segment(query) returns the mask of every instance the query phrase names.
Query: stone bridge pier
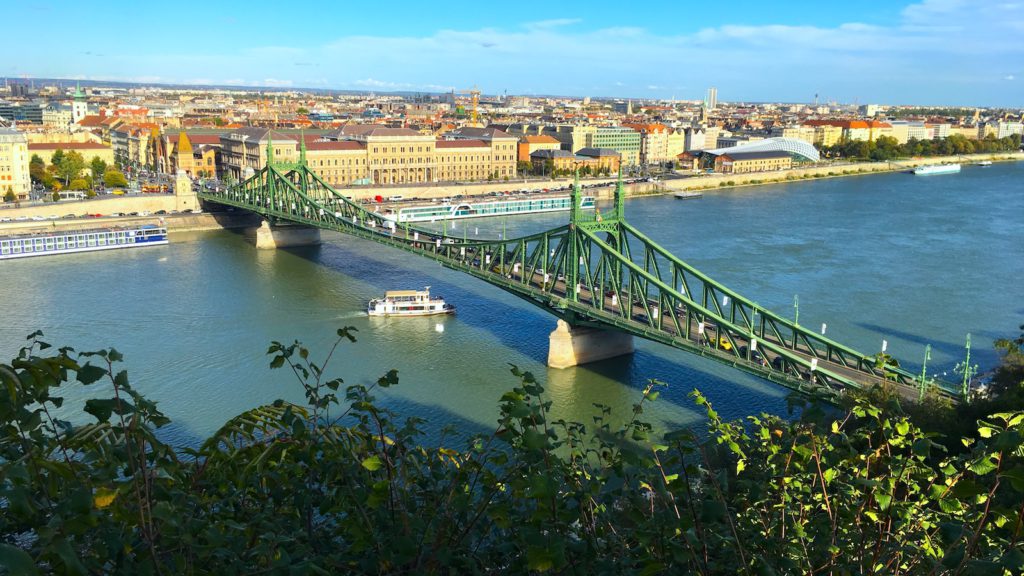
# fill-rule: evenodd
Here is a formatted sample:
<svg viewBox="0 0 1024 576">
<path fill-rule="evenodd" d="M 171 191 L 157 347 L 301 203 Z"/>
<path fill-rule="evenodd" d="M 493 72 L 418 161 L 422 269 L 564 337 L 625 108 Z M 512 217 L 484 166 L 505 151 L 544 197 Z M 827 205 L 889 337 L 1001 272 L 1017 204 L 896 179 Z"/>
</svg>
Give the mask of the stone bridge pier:
<svg viewBox="0 0 1024 576">
<path fill-rule="evenodd" d="M 633 336 L 623 332 L 580 326 L 573 326 L 559 318 L 556 328 L 549 336 L 549 344 L 548 367 L 560 369 L 633 353 L 634 349 Z"/>
<path fill-rule="evenodd" d="M 263 220 L 259 227 L 245 229 L 246 238 L 252 242 L 257 249 L 273 249 L 312 245 L 318 245 L 322 242 L 319 228 L 288 224 L 271 224 L 267 220 Z"/>
</svg>

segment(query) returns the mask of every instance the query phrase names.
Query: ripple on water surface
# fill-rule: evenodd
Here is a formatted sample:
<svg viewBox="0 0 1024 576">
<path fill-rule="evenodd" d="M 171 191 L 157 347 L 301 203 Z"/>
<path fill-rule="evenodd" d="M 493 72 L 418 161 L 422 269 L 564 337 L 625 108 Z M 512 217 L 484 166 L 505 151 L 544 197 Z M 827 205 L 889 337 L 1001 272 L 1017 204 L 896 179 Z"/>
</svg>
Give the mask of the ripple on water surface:
<svg viewBox="0 0 1024 576">
<path fill-rule="evenodd" d="M 644 416 L 662 428 L 696 424 L 703 419 L 686 394 L 699 387 L 727 419 L 764 411 L 785 413 L 785 390 L 729 368 L 658 344 L 638 341 L 636 355 L 564 370 L 550 370 L 544 366 L 553 317 L 500 290 L 427 261 L 361 240 L 325 232 L 323 246 L 270 252 L 254 250 L 232 231 L 173 236 L 170 246 L 1 262 L 0 280 L 6 288 L 4 321 L 0 326 L 0 352 L 10 359 L 28 332 L 41 328 L 50 342 L 88 350 L 113 345 L 125 354 L 132 382 L 176 421 L 168 435 L 175 442 L 196 443 L 234 414 L 281 397 L 301 402 L 301 390 L 285 370 L 270 371 L 265 353 L 269 341 L 303 340 L 319 358 L 329 347 L 338 326 L 354 325 L 360 342 L 341 346 L 329 371 L 351 383 L 371 383 L 390 368 L 398 368 L 402 384 L 377 395 L 399 413 L 429 418 L 432 437 L 447 423 L 469 432 L 492 430 L 501 393 L 515 385 L 508 364 L 532 371 L 546 385 L 555 416 L 591 423 L 594 402 L 609 405 L 624 419 L 648 378 L 662 379 L 670 386 Z M 934 346 L 932 368 L 948 371 L 962 357 L 964 333 L 974 333 L 975 359 L 984 366 L 994 363 L 991 340 L 1012 334 L 1024 320 L 1024 257 L 1019 239 L 1024 236 L 1024 198 L 1020 163 L 981 169 L 966 166 L 962 174 L 925 178 L 894 174 L 707 192 L 702 200 L 681 202 L 667 196 L 629 201 L 628 219 L 654 240 L 724 284 L 784 315 L 793 314 L 793 295 L 799 294 L 801 324 L 817 327 L 827 322 L 829 336 L 871 353 L 887 338 L 890 350 L 912 367 L 928 342 Z M 459 308 L 456 316 L 397 320 L 365 317 L 365 302 L 389 289 L 429 286 Z M 461 221 L 448 231 L 454 236 L 488 237 L 520 235 L 564 224 L 565 213 L 524 218 Z"/>
</svg>

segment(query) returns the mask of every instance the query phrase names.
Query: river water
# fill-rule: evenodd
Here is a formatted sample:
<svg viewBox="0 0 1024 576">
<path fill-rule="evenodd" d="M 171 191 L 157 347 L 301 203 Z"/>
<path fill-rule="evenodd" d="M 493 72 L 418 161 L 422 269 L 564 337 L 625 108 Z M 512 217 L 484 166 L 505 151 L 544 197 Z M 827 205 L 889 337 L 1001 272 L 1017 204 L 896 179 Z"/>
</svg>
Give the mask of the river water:
<svg viewBox="0 0 1024 576">
<path fill-rule="evenodd" d="M 124 354 L 132 383 L 175 421 L 165 434 L 173 443 L 194 445 L 233 415 L 278 398 L 302 401 L 302 390 L 286 371 L 268 369 L 267 345 L 301 339 L 321 358 L 341 325 L 358 328 L 358 343 L 341 345 L 328 370 L 348 383 L 371 383 L 390 368 L 398 368 L 401 384 L 377 395 L 400 414 L 426 417 L 430 435 L 449 423 L 466 432 L 493 430 L 500 394 L 516 385 L 508 364 L 532 371 L 546 385 L 555 416 L 591 423 L 595 402 L 611 406 L 624 419 L 648 378 L 658 378 L 669 386 L 643 416 L 661 430 L 699 424 L 703 416 L 686 395 L 699 388 L 726 419 L 764 412 L 786 414 L 786 390 L 716 363 L 639 339 L 635 355 L 564 370 L 546 368 L 547 339 L 555 318 L 503 291 L 425 260 L 362 240 L 325 232 L 323 246 L 259 252 L 233 231 L 174 234 L 170 246 L 0 262 L 0 284 L 4 291 L 0 357 L 10 360 L 32 330 L 43 329 L 48 342 L 87 350 L 113 346 Z M 948 373 L 964 356 L 964 335 L 973 334 L 972 360 L 984 369 L 996 363 L 992 340 L 1015 335 L 1024 318 L 1024 163 L 1007 163 L 986 167 L 965 166 L 961 174 L 924 177 L 898 173 L 711 191 L 703 199 L 682 201 L 667 196 L 629 200 L 626 217 L 646 234 L 714 278 L 772 310 L 789 316 L 798 295 L 800 323 L 817 328 L 827 322 L 827 335 L 863 351 L 877 353 L 883 340 L 904 365 L 919 370 L 926 343 L 933 345 L 929 372 Z M 426 286 L 458 307 L 456 316 L 415 319 L 367 318 L 366 301 L 388 290 Z M 566 212 L 529 217 L 460 221 L 450 234 L 485 237 L 511 236 L 553 227 L 566 221 Z M 71 411 L 82 405 L 80 389 L 67 392 Z"/>
</svg>

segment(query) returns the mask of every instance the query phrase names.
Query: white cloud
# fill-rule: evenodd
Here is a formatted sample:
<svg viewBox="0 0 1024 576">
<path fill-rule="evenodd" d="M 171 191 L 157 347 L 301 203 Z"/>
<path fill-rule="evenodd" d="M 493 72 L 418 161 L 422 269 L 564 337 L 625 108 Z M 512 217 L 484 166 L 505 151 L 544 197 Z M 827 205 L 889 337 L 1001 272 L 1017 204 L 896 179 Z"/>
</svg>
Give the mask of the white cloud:
<svg viewBox="0 0 1024 576">
<path fill-rule="evenodd" d="M 273 87 L 291 87 L 296 84 L 291 80 L 271 78 L 266 78 L 262 81 L 264 86 Z"/>
<path fill-rule="evenodd" d="M 1007 75 L 1002 79 L 1009 81 L 1015 80 L 1015 76 L 1013 75 Z"/>
<path fill-rule="evenodd" d="M 535 30 L 548 29 L 567 26 L 582 22 L 582 20 L 578 18 L 558 18 L 526 23 L 522 26 L 526 28 Z"/>
<path fill-rule="evenodd" d="M 576 94 L 595 85 L 607 86 L 611 95 L 642 96 L 653 90 L 673 90 L 679 98 L 700 98 L 706 86 L 717 85 L 721 98 L 810 101 L 816 92 L 826 99 L 873 101 L 890 103 L 919 102 L 924 95 L 939 103 L 985 104 L 990 101 L 1019 102 L 1024 96 L 992 74 L 992 69 L 1011 68 L 1024 59 L 1024 3 L 969 2 L 965 0 L 921 0 L 884 25 L 849 22 L 833 26 L 789 25 L 781 12 L 776 22 L 761 25 L 731 24 L 685 33 L 661 33 L 630 25 L 592 29 L 576 18 L 560 18 L 472 30 L 443 29 L 427 35 L 353 35 L 302 48 L 276 44 L 217 53 L 131 53 L 107 60 L 124 76 L 160 70 L 166 83 L 188 78 L 217 78 L 228 73 L 240 78 L 272 77 L 262 82 L 237 80 L 241 85 L 314 86 L 379 90 L 423 90 L 440 92 L 478 85 L 486 93 L 536 92 L 547 94 Z M 173 70 L 189 70 L 175 79 Z"/>
</svg>

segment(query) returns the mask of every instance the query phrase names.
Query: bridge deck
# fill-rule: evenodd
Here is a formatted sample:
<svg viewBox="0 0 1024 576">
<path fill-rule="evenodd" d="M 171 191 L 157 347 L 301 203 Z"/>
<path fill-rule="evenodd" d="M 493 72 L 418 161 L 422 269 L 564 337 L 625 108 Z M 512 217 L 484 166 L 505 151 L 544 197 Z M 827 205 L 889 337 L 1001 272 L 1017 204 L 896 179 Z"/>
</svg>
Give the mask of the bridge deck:
<svg viewBox="0 0 1024 576">
<path fill-rule="evenodd" d="M 602 221 L 600 214 L 584 215 L 574 205 L 568 225 L 523 238 L 492 240 L 461 240 L 404 224 L 401 228 L 339 194 L 302 163 L 282 167 L 272 162 L 248 181 L 222 191 L 200 191 L 202 199 L 251 210 L 267 218 L 338 231 L 431 258 L 452 269 L 462 271 L 516 295 L 573 323 L 622 331 L 715 360 L 797 390 L 838 392 L 848 387 L 860 388 L 887 382 L 894 383 L 903 395 L 917 397 L 915 377 L 892 362 L 880 367 L 876 358 L 856 351 L 765 310 L 706 276 L 656 245 L 624 220 L 621 185 L 616 189 L 616 213 Z M 936 383 L 940 390 L 951 391 L 949 383 Z M 718 301 L 723 298 L 733 300 L 730 309 Z M 574 187 L 573 198 L 579 199 L 579 189 Z M 631 300 L 624 310 L 622 299 Z M 576 284 L 566 285 L 566 276 Z"/>
</svg>

